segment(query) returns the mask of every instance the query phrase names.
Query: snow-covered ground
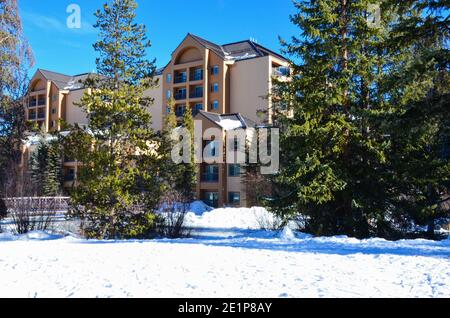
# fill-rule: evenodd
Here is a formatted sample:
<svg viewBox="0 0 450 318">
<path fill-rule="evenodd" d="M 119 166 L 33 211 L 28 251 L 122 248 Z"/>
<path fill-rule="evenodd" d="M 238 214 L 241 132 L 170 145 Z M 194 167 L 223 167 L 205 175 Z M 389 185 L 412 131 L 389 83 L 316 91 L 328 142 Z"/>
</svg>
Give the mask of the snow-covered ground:
<svg viewBox="0 0 450 318">
<path fill-rule="evenodd" d="M 380 239 L 358 240 L 345 237 L 316 238 L 300 233 L 294 233 L 288 228 L 280 232 L 259 230 L 260 224 L 274 222 L 264 209 L 220 209 L 209 211 L 198 202 L 192 206 L 193 212 L 188 215 L 189 223 L 196 228 L 191 238 L 175 240 L 135 241 L 89 241 L 69 236 L 64 237 L 37 232 L 22 236 L 0 234 L 0 297 L 221 297 L 450 297 L 450 239 L 439 242 L 423 240 L 410 240 L 391 242 Z"/>
</svg>

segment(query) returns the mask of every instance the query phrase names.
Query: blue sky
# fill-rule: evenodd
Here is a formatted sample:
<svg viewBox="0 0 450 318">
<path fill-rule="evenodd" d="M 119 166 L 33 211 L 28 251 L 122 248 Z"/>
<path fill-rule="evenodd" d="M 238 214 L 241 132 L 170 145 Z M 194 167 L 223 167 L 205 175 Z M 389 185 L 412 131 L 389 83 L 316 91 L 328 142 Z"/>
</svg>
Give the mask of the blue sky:
<svg viewBox="0 0 450 318">
<path fill-rule="evenodd" d="M 248 39 L 253 36 L 260 44 L 278 52 L 280 48 L 278 37 L 288 38 L 298 32 L 297 28 L 291 24 L 288 16 L 294 12 L 294 7 L 291 0 L 137 0 L 138 4 L 137 16 L 138 22 L 146 24 L 152 45 L 148 52 L 150 59 L 156 58 L 158 67 L 164 66 L 169 60 L 172 52 L 188 32 L 198 35 L 218 44 L 223 44 Z M 97 32 L 92 26 L 96 20 L 93 14 L 97 8 L 101 7 L 106 0 L 19 0 L 19 4 L 25 33 L 31 44 L 35 56 L 36 64 L 34 69 L 39 68 L 47 69 L 72 75 L 95 70 L 95 53 L 91 45 L 97 40 Z M 76 4 L 80 6 L 82 27 L 78 29 L 69 29 L 65 23 L 70 13 L 65 13 L 69 4 Z"/>
</svg>

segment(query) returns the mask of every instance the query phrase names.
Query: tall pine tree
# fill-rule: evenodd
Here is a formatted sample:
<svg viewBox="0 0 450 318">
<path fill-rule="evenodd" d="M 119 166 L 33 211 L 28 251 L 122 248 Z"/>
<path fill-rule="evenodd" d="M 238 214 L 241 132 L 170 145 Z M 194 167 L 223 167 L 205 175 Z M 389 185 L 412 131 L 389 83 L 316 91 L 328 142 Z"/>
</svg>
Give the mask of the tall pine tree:
<svg viewBox="0 0 450 318">
<path fill-rule="evenodd" d="M 153 62 L 146 60 L 146 50 L 151 44 L 147 38 L 145 25 L 135 23 L 137 3 L 133 0 L 112 0 L 104 5 L 102 10 L 96 12 L 97 22 L 95 27 L 99 29 L 100 40 L 93 47 L 99 55 L 96 62 L 99 75 L 92 77 L 86 82 L 86 86 L 91 88 L 84 95 L 81 101 L 81 107 L 88 113 L 89 123 L 86 133 L 91 136 L 92 148 L 87 149 L 81 140 L 77 148 L 83 149 L 76 155 L 83 164 L 80 171 L 79 186 L 74 190 L 72 199 L 77 207 L 75 214 L 87 221 L 86 236 L 100 238 L 137 237 L 145 235 L 152 226 L 154 209 L 159 200 L 161 192 L 161 183 L 159 174 L 156 136 L 151 127 L 151 116 L 147 109 L 152 103 L 152 99 L 144 96 L 144 91 L 156 85 L 154 78 L 155 68 Z"/>
<path fill-rule="evenodd" d="M 184 202 L 189 202 L 193 200 L 194 196 L 193 194 L 195 189 L 197 174 L 197 165 L 194 157 L 195 153 L 194 144 L 194 122 L 191 108 L 188 106 L 183 116 L 182 127 L 186 129 L 191 135 L 190 158 L 189 162 L 179 164 L 176 170 L 177 172 L 177 178 L 175 186 L 176 189 L 180 194 Z"/>
<path fill-rule="evenodd" d="M 62 157 L 58 142 L 55 140 L 48 140 L 44 137 L 40 141 L 36 148 L 31 154 L 29 166 L 32 185 L 31 190 L 34 191 L 33 195 L 40 196 L 59 196 L 62 192 Z"/>
<path fill-rule="evenodd" d="M 438 13 L 443 7 L 443 1 L 391 1 L 321 0 L 296 2 L 298 13 L 292 16 L 292 22 L 300 27 L 301 35 L 285 45 L 286 52 L 291 54 L 294 74 L 292 81 L 277 86 L 274 102 L 287 106 L 295 112 L 292 118 L 279 113 L 278 123 L 282 129 L 281 151 L 282 171 L 276 181 L 277 198 L 272 202 L 273 208 L 285 215 L 303 214 L 308 216 L 307 229 L 316 234 L 346 234 L 361 237 L 376 235 L 391 237 L 403 226 L 409 226 L 411 220 L 420 223 L 432 220 L 443 213 L 442 202 L 448 192 L 448 161 L 441 151 L 448 142 L 448 119 L 445 113 L 448 108 L 448 52 L 445 48 L 449 22 Z M 381 19 L 375 23 L 369 18 L 378 11 Z"/>
<path fill-rule="evenodd" d="M 275 179 L 278 196 L 272 203 L 274 209 L 285 216 L 301 213 L 308 216 L 307 229 L 316 235 L 345 234 L 364 237 L 386 228 L 386 212 L 391 206 L 387 195 L 389 191 L 388 172 L 385 167 L 386 153 L 389 141 L 380 127 L 384 114 L 389 112 L 390 105 L 384 105 L 378 86 L 383 66 L 387 63 L 383 56 L 384 42 L 393 15 L 389 8 L 381 7 L 381 19 L 375 27 L 368 22 L 370 15 L 369 5 L 382 3 L 381 1 L 319 0 L 315 1 L 295 1 L 298 12 L 290 18 L 300 29 L 300 36 L 294 37 L 290 43 L 284 43 L 286 52 L 292 57 L 293 79 L 287 83 L 279 83 L 274 96 L 274 102 L 293 110 L 293 118 L 279 113 L 277 124 L 281 127 L 281 174 Z"/>
<path fill-rule="evenodd" d="M 389 160 L 395 183 L 393 188 L 396 194 L 395 205 L 396 214 L 415 224 L 428 226 L 428 237 L 434 237 L 435 219 L 449 215 L 450 197 L 450 122 L 448 114 L 450 107 L 449 90 L 450 86 L 449 69 L 450 54 L 448 48 L 449 25 L 448 14 L 449 4 L 444 1 L 420 0 L 422 1 L 404 1 L 400 4 L 393 2 L 389 4 L 397 8 L 399 18 L 395 22 L 387 40 L 389 54 L 393 56 L 391 66 L 386 74 L 384 92 L 386 102 L 396 106 L 388 119 L 392 146 L 389 153 Z"/>
</svg>

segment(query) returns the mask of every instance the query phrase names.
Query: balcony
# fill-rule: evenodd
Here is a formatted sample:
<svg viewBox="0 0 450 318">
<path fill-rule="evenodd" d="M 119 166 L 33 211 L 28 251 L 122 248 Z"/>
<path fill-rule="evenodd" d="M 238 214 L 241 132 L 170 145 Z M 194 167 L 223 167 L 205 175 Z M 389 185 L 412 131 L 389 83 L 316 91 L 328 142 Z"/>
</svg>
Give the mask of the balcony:
<svg viewBox="0 0 450 318">
<path fill-rule="evenodd" d="M 180 92 L 176 92 L 174 95 L 174 99 L 177 100 L 182 100 L 186 99 L 187 96 L 186 91 L 178 91 Z"/>
<path fill-rule="evenodd" d="M 201 104 L 199 104 L 195 106 L 192 110 L 192 116 L 195 117 L 199 112 L 203 110 L 203 105 Z"/>
<path fill-rule="evenodd" d="M 183 117 L 185 113 L 186 109 L 184 108 L 179 108 L 181 109 L 176 109 L 175 112 L 176 117 Z"/>
<path fill-rule="evenodd" d="M 276 77 L 286 77 L 290 76 L 290 71 L 289 67 L 274 67 L 272 71 L 272 75 Z"/>
<path fill-rule="evenodd" d="M 190 77 L 190 81 L 202 81 L 203 79 L 203 70 L 201 69 L 197 69 L 193 72 L 191 72 Z"/>
<path fill-rule="evenodd" d="M 190 95 L 189 95 L 191 99 L 198 98 L 203 98 L 203 89 L 201 90 L 196 90 L 190 93 Z"/>
<path fill-rule="evenodd" d="M 217 173 L 210 173 L 206 172 L 208 173 L 202 173 L 201 176 L 201 180 L 202 182 L 213 183 L 217 183 L 219 180 L 219 174 Z"/>
<path fill-rule="evenodd" d="M 64 182 L 70 182 L 75 181 L 75 177 L 74 174 L 67 174 L 69 175 L 65 175 L 64 178 Z"/>
<path fill-rule="evenodd" d="M 177 84 L 182 83 L 186 83 L 187 81 L 187 77 L 185 73 L 181 73 L 183 74 L 179 74 L 175 75 L 174 79 L 174 83 Z"/>
</svg>

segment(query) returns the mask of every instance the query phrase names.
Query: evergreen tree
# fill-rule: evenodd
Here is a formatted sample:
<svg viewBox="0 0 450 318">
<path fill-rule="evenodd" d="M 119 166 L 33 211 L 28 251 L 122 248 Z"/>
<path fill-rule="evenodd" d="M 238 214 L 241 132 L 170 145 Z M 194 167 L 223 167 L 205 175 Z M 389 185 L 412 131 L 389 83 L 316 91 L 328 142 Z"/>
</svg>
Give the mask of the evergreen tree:
<svg viewBox="0 0 450 318">
<path fill-rule="evenodd" d="M 194 134 L 194 122 L 191 109 L 188 106 L 183 116 L 182 127 L 189 131 L 191 138 L 190 157 L 190 161 L 187 163 L 182 163 L 178 165 L 177 170 L 177 178 L 175 186 L 176 190 L 178 191 L 185 202 L 191 202 L 194 198 L 193 193 L 195 189 L 197 174 L 197 165 L 195 162 L 195 147 L 193 138 Z"/>
<path fill-rule="evenodd" d="M 395 202 L 396 214 L 419 225 L 428 225 L 428 235 L 433 238 L 435 221 L 439 217 L 448 216 L 449 211 L 446 203 L 450 198 L 450 163 L 448 151 L 450 144 L 450 122 L 448 113 L 450 109 L 449 88 L 449 63 L 448 36 L 449 30 L 448 11 L 449 5 L 444 1 L 403 1 L 397 10 L 400 17 L 393 26 L 388 41 L 390 54 L 395 56 L 391 67 L 386 76 L 385 95 L 389 97 L 388 102 L 396 106 L 389 119 L 389 126 L 392 145 L 389 155 L 389 160 L 394 177 L 396 198 Z"/>
<path fill-rule="evenodd" d="M 30 171 L 30 178 L 33 185 L 32 188 L 36 192 L 32 194 L 38 196 L 43 196 L 43 186 L 46 181 L 46 174 L 48 159 L 48 145 L 45 141 L 41 140 L 38 145 L 35 151 L 33 151 L 30 157 L 29 169 Z"/>
<path fill-rule="evenodd" d="M 58 141 L 55 139 L 49 142 L 48 149 L 48 160 L 45 172 L 45 182 L 43 185 L 43 190 L 44 196 L 56 196 L 61 195 L 62 191 L 62 164 L 63 160 L 60 149 Z"/>
<path fill-rule="evenodd" d="M 75 139 L 70 140 L 79 148 L 78 157 L 83 164 L 80 172 L 79 185 L 73 193 L 72 199 L 77 207 L 74 213 L 87 221 L 86 236 L 100 238 L 133 237 L 144 236 L 152 226 L 154 218 L 153 212 L 161 194 L 161 185 L 156 137 L 151 127 L 151 116 L 147 109 L 152 103 L 152 99 L 144 96 L 144 91 L 156 85 L 154 78 L 155 68 L 154 64 L 146 59 L 146 49 L 151 46 L 146 35 L 146 26 L 135 23 L 137 3 L 133 0 L 112 0 L 103 6 L 103 9 L 96 12 L 97 22 L 95 26 L 99 29 L 100 39 L 94 46 L 100 57 L 96 60 L 99 75 L 90 78 L 84 85 L 94 88 L 85 93 L 81 101 L 81 107 L 87 112 L 89 120 L 88 130 L 83 140 L 91 139 L 86 135 L 91 135 L 92 147 L 87 149 L 83 141 L 77 144 Z"/>
<path fill-rule="evenodd" d="M 163 156 L 162 162 L 163 176 L 165 183 L 166 190 L 173 188 L 176 182 L 177 175 L 178 174 L 174 172 L 177 170 L 177 165 L 173 161 L 171 157 L 171 152 L 176 142 L 172 139 L 172 133 L 177 127 L 177 120 L 175 112 L 175 101 L 172 97 L 168 102 L 166 114 L 164 118 L 164 126 L 162 130 L 160 145 L 159 150 L 160 155 Z"/>
<path fill-rule="evenodd" d="M 34 195 L 41 196 L 56 196 L 61 194 L 62 190 L 61 178 L 62 174 L 62 158 L 58 143 L 56 140 L 48 141 L 44 139 L 41 139 L 35 151 L 31 154 L 29 168 L 30 166 L 31 181 L 34 185 L 32 187 L 35 191 Z"/>
<path fill-rule="evenodd" d="M 424 12 L 441 1 L 364 1 L 336 0 L 332 1 L 299 1 L 295 3 L 299 12 L 292 17 L 292 22 L 301 28 L 301 37 L 294 37 L 290 43 L 284 43 L 286 51 L 295 59 L 299 58 L 300 63 L 292 62 L 294 72 L 292 81 L 278 84 L 273 101 L 294 111 L 292 119 L 279 112 L 278 123 L 281 128 L 281 159 L 282 171 L 276 181 L 277 198 L 272 202 L 273 208 L 285 215 L 305 214 L 308 218 L 308 229 L 315 234 L 346 234 L 362 237 L 372 235 L 392 236 L 398 227 L 407 224 L 410 219 L 418 220 L 417 213 L 424 219 L 436 213 L 445 190 L 442 186 L 448 179 L 448 162 L 438 155 L 449 129 L 444 109 L 448 108 L 448 52 L 442 47 L 447 35 L 443 33 L 445 20 Z M 379 5 L 381 18 L 375 26 L 367 22 L 372 5 Z"/>
<path fill-rule="evenodd" d="M 28 83 L 27 78 L 28 69 L 33 65 L 33 59 L 31 50 L 29 45 L 23 34 L 21 20 L 16 0 L 4 0 L 0 2 L 0 196 L 5 195 L 13 196 L 20 194 L 20 170 L 18 165 L 21 161 L 21 142 L 24 138 L 25 128 L 25 115 L 22 98 L 26 93 Z"/>
<path fill-rule="evenodd" d="M 275 209 L 286 216 L 301 213 L 310 217 L 306 228 L 316 234 L 346 234 L 361 237 L 365 237 L 386 226 L 386 211 L 390 209 L 388 175 L 385 152 L 389 144 L 381 127 L 382 117 L 390 111 L 390 105 L 385 105 L 379 92 L 380 71 L 387 63 L 383 55 L 383 40 L 387 33 L 392 16 L 389 8 L 381 7 L 381 22 L 374 28 L 368 22 L 368 5 L 382 1 L 320 0 L 316 1 L 299 1 L 295 3 L 298 12 L 290 18 L 301 30 L 301 36 L 293 38 L 291 43 L 284 43 L 286 52 L 301 61 L 298 65 L 292 60 L 293 80 L 287 83 L 279 83 L 273 101 L 279 105 L 286 105 L 294 114 L 292 118 L 279 113 L 277 123 L 281 129 L 281 172 L 276 181 L 276 191 L 279 197 L 271 203 Z"/>
</svg>

